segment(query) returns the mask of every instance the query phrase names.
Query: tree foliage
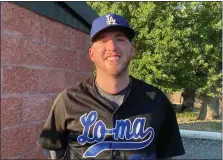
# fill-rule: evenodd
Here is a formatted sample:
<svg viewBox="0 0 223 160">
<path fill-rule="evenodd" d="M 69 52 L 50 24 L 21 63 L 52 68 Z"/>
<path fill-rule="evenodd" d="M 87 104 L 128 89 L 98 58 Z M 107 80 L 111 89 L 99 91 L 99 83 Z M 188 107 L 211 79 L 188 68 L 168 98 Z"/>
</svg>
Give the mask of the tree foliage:
<svg viewBox="0 0 223 160">
<path fill-rule="evenodd" d="M 214 87 L 219 88 L 221 80 L 221 67 L 222 59 L 221 55 L 222 21 L 222 3 L 220 2 L 136 2 L 87 2 L 100 16 L 111 12 L 124 16 L 129 21 L 132 27 L 136 32 L 136 36 L 133 42 L 134 42 L 136 53 L 130 65 L 130 74 L 148 83 L 156 86 L 163 90 L 167 93 L 188 88 L 196 89 L 201 94 L 206 94 L 209 96 L 216 96 L 216 92 L 212 92 Z"/>
</svg>

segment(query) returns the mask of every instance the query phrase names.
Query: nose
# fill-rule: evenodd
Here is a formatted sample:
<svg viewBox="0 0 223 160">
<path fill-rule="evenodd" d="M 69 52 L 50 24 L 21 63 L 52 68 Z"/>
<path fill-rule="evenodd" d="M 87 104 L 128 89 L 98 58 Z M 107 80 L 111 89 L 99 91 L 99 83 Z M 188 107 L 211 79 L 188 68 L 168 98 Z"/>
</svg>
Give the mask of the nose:
<svg viewBox="0 0 223 160">
<path fill-rule="evenodd" d="M 107 41 L 106 45 L 106 49 L 109 51 L 115 51 L 116 49 L 116 45 L 114 41 L 115 40 L 111 40 Z"/>
</svg>

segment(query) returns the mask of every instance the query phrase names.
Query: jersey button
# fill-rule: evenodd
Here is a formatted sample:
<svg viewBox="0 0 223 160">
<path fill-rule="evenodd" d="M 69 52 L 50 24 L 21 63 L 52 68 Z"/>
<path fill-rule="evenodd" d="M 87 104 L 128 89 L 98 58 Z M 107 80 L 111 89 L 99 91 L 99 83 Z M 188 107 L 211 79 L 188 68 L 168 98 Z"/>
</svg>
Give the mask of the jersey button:
<svg viewBox="0 0 223 160">
<path fill-rule="evenodd" d="M 120 156 L 120 151 L 117 150 L 113 152 L 114 156 L 118 156 L 116 157 Z"/>
</svg>

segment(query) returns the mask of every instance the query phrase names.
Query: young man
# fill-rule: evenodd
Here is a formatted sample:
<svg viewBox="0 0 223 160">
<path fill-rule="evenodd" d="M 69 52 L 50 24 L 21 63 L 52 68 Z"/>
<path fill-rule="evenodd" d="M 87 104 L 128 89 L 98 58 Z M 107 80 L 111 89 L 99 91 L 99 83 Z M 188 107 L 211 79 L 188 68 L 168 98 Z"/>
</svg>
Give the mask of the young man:
<svg viewBox="0 0 223 160">
<path fill-rule="evenodd" d="M 134 47 L 131 41 L 135 34 L 134 30 L 130 28 L 128 22 L 121 16 L 114 14 L 108 14 L 94 20 L 90 35 L 92 44 L 89 50 L 90 59 L 96 64 L 96 76 L 74 85 L 68 88 L 59 94 L 53 105 L 53 106 L 39 139 L 39 144 L 41 147 L 51 151 L 51 158 L 78 159 L 138 159 L 151 159 L 166 158 L 184 154 L 184 150 L 174 110 L 171 104 L 163 92 L 157 88 L 128 75 L 128 65 L 134 54 Z"/>
</svg>

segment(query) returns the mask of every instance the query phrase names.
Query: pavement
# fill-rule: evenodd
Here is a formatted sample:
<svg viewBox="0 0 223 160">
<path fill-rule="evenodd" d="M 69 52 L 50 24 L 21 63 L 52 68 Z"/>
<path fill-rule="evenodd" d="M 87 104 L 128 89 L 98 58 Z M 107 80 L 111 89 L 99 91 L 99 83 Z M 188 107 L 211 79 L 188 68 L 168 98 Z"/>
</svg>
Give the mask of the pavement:
<svg viewBox="0 0 223 160">
<path fill-rule="evenodd" d="M 189 159 L 193 160 L 198 159 L 205 159 L 218 160 L 222 160 L 222 133 L 212 132 L 199 131 L 185 130 L 180 130 L 185 150 L 186 153 L 184 155 L 172 158 L 170 159 L 185 159 L 189 160 Z"/>
</svg>

